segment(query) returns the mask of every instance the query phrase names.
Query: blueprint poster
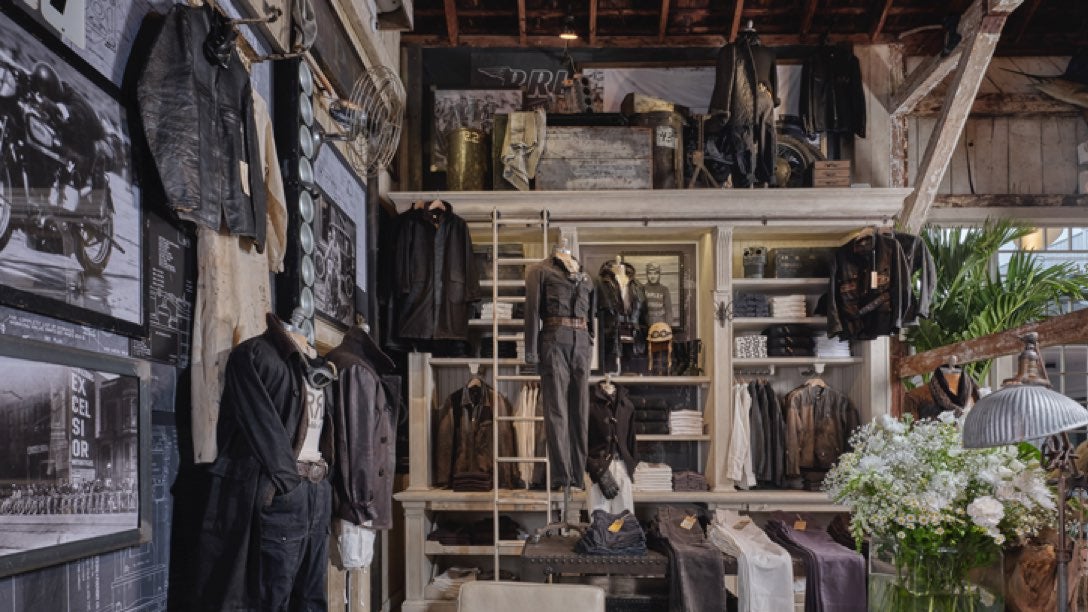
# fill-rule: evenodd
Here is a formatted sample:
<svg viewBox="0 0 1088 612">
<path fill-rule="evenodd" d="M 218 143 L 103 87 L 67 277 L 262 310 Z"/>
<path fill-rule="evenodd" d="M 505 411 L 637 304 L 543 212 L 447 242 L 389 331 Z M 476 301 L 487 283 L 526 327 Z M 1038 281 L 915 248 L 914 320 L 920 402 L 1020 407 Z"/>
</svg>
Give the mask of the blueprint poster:
<svg viewBox="0 0 1088 612">
<path fill-rule="evenodd" d="M 187 367 L 191 346 L 192 321 L 195 293 L 196 267 L 194 241 L 189 235 L 173 226 L 151 211 L 145 215 L 145 241 L 144 266 L 148 338 L 132 341 L 131 353 L 134 357 L 150 359 L 182 367 Z"/>
</svg>

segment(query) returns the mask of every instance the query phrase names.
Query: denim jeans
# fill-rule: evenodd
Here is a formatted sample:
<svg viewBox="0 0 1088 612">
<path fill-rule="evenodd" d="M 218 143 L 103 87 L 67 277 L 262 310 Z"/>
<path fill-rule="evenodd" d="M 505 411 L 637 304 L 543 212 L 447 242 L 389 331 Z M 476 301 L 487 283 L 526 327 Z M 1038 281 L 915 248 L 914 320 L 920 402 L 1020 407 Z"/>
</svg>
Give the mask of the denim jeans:
<svg viewBox="0 0 1088 612">
<path fill-rule="evenodd" d="M 668 554 L 669 612 L 721 612 L 726 606 L 723 563 L 721 552 L 707 541 L 699 517 L 704 511 L 698 508 L 667 506 L 659 508 L 651 524 L 650 532 L 657 546 Z"/>
<path fill-rule="evenodd" d="M 331 486 L 326 479 L 316 484 L 304 479 L 296 488 L 285 494 L 274 497 L 270 505 L 260 509 L 261 544 L 260 549 L 261 564 L 260 577 L 261 609 L 270 612 L 323 612 L 327 610 L 326 582 L 331 509 Z"/>
</svg>

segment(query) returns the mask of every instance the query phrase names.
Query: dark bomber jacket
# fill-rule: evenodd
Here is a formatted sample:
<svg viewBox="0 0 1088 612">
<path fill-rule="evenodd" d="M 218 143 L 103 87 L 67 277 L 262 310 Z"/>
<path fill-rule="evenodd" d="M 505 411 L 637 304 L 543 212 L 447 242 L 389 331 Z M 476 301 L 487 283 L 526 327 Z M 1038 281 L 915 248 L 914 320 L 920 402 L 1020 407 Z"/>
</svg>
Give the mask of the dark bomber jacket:
<svg viewBox="0 0 1088 612">
<path fill-rule="evenodd" d="M 472 241 L 465 221 L 454 213 L 451 204 L 443 203 L 447 210 L 437 214 L 422 207 L 414 207 L 401 215 L 394 270 L 396 295 L 394 304 L 399 316 L 398 334 L 400 338 L 424 340 L 467 340 L 468 334 L 469 304 L 479 299 L 479 281 L 474 261 Z M 437 217 L 437 226 L 433 221 Z"/>
<path fill-rule="evenodd" d="M 593 282 L 583 269 L 576 273 L 569 272 L 566 267 L 558 258 L 552 257 L 528 269 L 526 282 L 525 335 L 526 362 L 538 363 L 542 320 L 551 317 L 581 318 L 587 322 L 588 334 L 581 336 L 586 343 L 593 334 L 593 319 L 596 309 L 596 292 Z M 549 332 L 554 334 L 556 339 L 572 344 L 579 342 L 580 335 L 573 328 L 562 327 Z"/>
<path fill-rule="evenodd" d="M 621 336 L 633 338 L 633 355 L 644 355 L 646 351 L 646 334 L 649 326 L 645 294 L 641 285 L 635 278 L 636 271 L 631 264 L 624 264 L 629 280 L 626 299 L 612 270 L 613 262 L 605 262 L 599 270 L 598 301 L 598 314 L 600 322 L 602 368 L 610 369 L 616 357 L 620 355 Z"/>
<path fill-rule="evenodd" d="M 607 395 L 600 383 L 591 386 L 588 438 L 587 471 L 593 483 L 599 482 L 601 474 L 608 470 L 613 458 L 622 460 L 626 467 L 629 477 L 633 479 L 637 458 L 635 429 L 633 425 L 634 409 L 625 387 L 616 385 L 614 396 Z"/>
<path fill-rule="evenodd" d="M 253 114 L 250 79 L 234 46 L 235 32 L 225 18 L 208 5 L 197 7 L 174 4 L 155 40 L 137 86 L 139 109 L 146 139 L 165 191 L 168 205 L 180 218 L 217 230 L 224 224 L 232 234 L 254 239 L 259 250 L 263 249 L 266 229 L 266 198 L 257 133 Z M 212 53 L 204 49 L 210 33 L 219 42 Z"/>
<path fill-rule="evenodd" d="M 393 361 L 379 349 L 367 333 L 356 326 L 347 332 L 342 343 L 327 354 L 327 359 L 338 367 L 338 380 L 335 386 L 337 399 L 332 416 L 337 461 L 331 472 L 334 496 L 333 515 L 358 525 L 370 520 L 374 529 L 392 528 L 392 494 L 395 463 L 396 428 L 401 411 L 399 392 L 400 378 L 391 374 L 396 370 Z"/>
</svg>

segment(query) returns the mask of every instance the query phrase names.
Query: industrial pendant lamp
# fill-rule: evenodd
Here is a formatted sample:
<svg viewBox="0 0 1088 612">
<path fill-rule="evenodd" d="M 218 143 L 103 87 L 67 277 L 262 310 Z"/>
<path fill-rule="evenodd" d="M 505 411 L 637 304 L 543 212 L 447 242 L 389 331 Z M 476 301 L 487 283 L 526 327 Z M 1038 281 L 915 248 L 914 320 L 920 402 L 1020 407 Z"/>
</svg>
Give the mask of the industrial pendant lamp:
<svg viewBox="0 0 1088 612">
<path fill-rule="evenodd" d="M 563 28 L 559 36 L 562 40 L 569 41 L 576 40 L 580 37 L 575 28 L 575 18 L 571 6 L 568 4 L 566 16 L 565 15 Z"/>
<path fill-rule="evenodd" d="M 1038 335 L 1034 332 L 1023 335 L 1024 348 L 1019 357 L 1018 373 L 1015 378 L 1004 381 L 1001 389 L 979 400 L 966 416 L 962 432 L 962 443 L 965 448 L 979 448 L 1000 446 L 1041 439 L 1088 424 L 1088 410 L 1074 400 L 1053 390 L 1043 368 L 1038 349 Z"/>
</svg>

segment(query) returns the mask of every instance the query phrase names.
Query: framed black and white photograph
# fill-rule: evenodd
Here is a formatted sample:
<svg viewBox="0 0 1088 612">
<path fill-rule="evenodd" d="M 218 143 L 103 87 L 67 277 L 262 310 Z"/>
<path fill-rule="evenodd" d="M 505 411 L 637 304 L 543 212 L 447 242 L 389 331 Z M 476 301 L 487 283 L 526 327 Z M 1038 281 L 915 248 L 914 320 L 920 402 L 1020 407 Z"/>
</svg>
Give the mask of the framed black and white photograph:
<svg viewBox="0 0 1088 612">
<path fill-rule="evenodd" d="M 149 365 L 145 362 L 4 337 L 0 342 L 0 371 L 5 372 L 5 383 L 0 395 L 0 577 L 146 542 L 150 534 L 148 453 L 149 449 Z"/>
<path fill-rule="evenodd" d="M 349 216 L 323 193 L 321 197 L 315 198 L 315 213 L 314 224 L 316 239 L 313 257 L 316 278 L 314 288 L 315 309 L 318 314 L 342 327 L 354 324 L 355 304 L 354 297 L 356 274 L 356 253 L 355 249 L 356 225 Z"/>
<path fill-rule="evenodd" d="M 479 129 L 490 136 L 495 114 L 515 112 L 521 110 L 523 105 L 523 92 L 521 88 L 511 89 L 435 89 L 432 123 L 431 172 L 445 172 L 447 160 L 447 134 L 456 129 L 464 127 Z"/>
<path fill-rule="evenodd" d="M 144 327 L 141 257 L 142 233 L 139 194 L 134 175 L 126 113 L 115 86 L 99 74 L 80 64 L 68 48 L 54 42 L 47 45 L 35 35 L 40 26 L 19 13 L 6 8 L 0 19 L 0 97 L 0 251 L 0 303 L 129 335 L 143 335 Z"/>
</svg>

